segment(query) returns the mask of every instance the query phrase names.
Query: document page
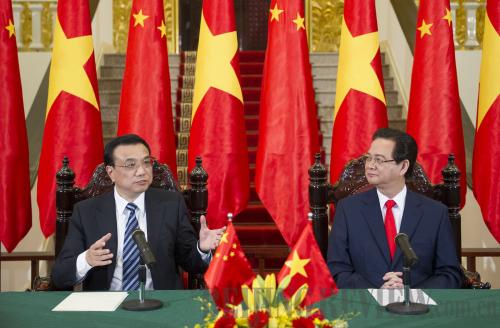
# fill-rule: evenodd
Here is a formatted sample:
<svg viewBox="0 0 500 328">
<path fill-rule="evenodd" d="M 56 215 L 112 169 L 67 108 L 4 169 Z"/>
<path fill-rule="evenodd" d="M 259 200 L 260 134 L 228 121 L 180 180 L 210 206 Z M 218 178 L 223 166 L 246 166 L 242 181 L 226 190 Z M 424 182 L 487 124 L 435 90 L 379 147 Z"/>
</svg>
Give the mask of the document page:
<svg viewBox="0 0 500 328">
<path fill-rule="evenodd" d="M 115 311 L 117 307 L 121 304 L 128 294 L 127 292 L 74 292 L 68 296 L 55 307 L 51 311 Z"/>
<path fill-rule="evenodd" d="M 396 302 L 404 302 L 404 294 L 403 289 L 368 289 L 369 292 L 381 306 L 385 306 L 388 304 Z M 421 289 L 410 289 L 410 296 L 409 298 L 410 302 L 431 305 L 438 305 L 435 301 Z"/>
</svg>

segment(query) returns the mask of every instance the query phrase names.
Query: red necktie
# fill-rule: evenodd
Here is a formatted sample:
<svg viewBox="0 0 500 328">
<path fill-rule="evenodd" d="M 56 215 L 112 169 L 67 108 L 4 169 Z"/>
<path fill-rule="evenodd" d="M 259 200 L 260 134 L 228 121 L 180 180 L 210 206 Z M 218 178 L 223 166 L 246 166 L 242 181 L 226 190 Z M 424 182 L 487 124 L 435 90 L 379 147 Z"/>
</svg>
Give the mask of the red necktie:
<svg viewBox="0 0 500 328">
<path fill-rule="evenodd" d="M 390 253 L 391 260 L 392 260 L 396 249 L 395 237 L 397 232 L 396 230 L 395 219 L 393 214 L 392 209 L 396 204 L 397 203 L 393 200 L 389 200 L 385 203 L 386 209 L 386 211 L 384 223 L 385 227 L 387 240 Z"/>
</svg>

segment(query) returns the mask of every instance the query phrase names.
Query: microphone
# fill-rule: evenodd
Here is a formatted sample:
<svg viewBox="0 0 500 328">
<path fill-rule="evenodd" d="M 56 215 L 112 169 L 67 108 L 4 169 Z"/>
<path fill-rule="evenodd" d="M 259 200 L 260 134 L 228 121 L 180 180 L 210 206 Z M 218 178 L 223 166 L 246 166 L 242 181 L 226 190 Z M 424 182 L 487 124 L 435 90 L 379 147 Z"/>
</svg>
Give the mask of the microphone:
<svg viewBox="0 0 500 328">
<path fill-rule="evenodd" d="M 400 248 L 404 256 L 406 266 L 410 267 L 417 263 L 419 259 L 418 258 L 411 246 L 408 235 L 404 233 L 398 233 L 395 238 L 395 240 L 397 244 Z"/>
<path fill-rule="evenodd" d="M 156 260 L 154 254 L 153 254 L 147 241 L 145 238 L 145 235 L 143 231 L 139 229 L 137 229 L 132 232 L 132 237 L 137 246 L 139 250 L 140 256 L 144 264 L 149 268 L 156 263 Z"/>
</svg>

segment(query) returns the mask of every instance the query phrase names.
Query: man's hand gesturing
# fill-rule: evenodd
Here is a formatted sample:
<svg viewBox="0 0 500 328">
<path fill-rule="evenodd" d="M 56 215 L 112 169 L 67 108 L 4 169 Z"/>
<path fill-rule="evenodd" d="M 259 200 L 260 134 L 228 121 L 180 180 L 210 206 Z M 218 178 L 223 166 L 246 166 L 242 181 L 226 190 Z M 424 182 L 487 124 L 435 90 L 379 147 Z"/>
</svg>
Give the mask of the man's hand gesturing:
<svg viewBox="0 0 500 328">
<path fill-rule="evenodd" d="M 89 247 L 85 254 L 85 258 L 88 264 L 93 267 L 98 266 L 103 266 L 111 264 L 113 256 L 109 249 L 105 249 L 106 243 L 111 239 L 111 232 L 102 237 Z"/>
</svg>

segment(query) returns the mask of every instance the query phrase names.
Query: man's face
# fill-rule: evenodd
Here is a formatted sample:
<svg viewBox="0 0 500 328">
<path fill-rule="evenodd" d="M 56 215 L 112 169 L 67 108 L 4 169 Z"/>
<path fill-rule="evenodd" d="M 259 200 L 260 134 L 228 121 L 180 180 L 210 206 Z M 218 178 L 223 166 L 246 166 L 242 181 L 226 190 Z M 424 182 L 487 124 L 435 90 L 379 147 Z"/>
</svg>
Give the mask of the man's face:
<svg viewBox="0 0 500 328">
<path fill-rule="evenodd" d="M 368 182 L 373 185 L 381 188 L 402 183 L 404 183 L 404 175 L 408 167 L 408 161 L 403 161 L 399 164 L 395 162 L 392 155 L 395 147 L 395 142 L 391 140 L 379 138 L 372 141 L 372 142 L 367 154 L 367 160 L 365 163 L 365 174 Z"/>
<path fill-rule="evenodd" d="M 140 144 L 128 145 L 121 145 L 115 148 L 113 155 L 114 166 L 107 166 L 106 169 L 111 179 L 114 183 L 119 194 L 128 201 L 134 201 L 142 192 L 146 191 L 152 182 L 152 160 L 148 151 L 144 145 L 139 143 Z"/>
</svg>

